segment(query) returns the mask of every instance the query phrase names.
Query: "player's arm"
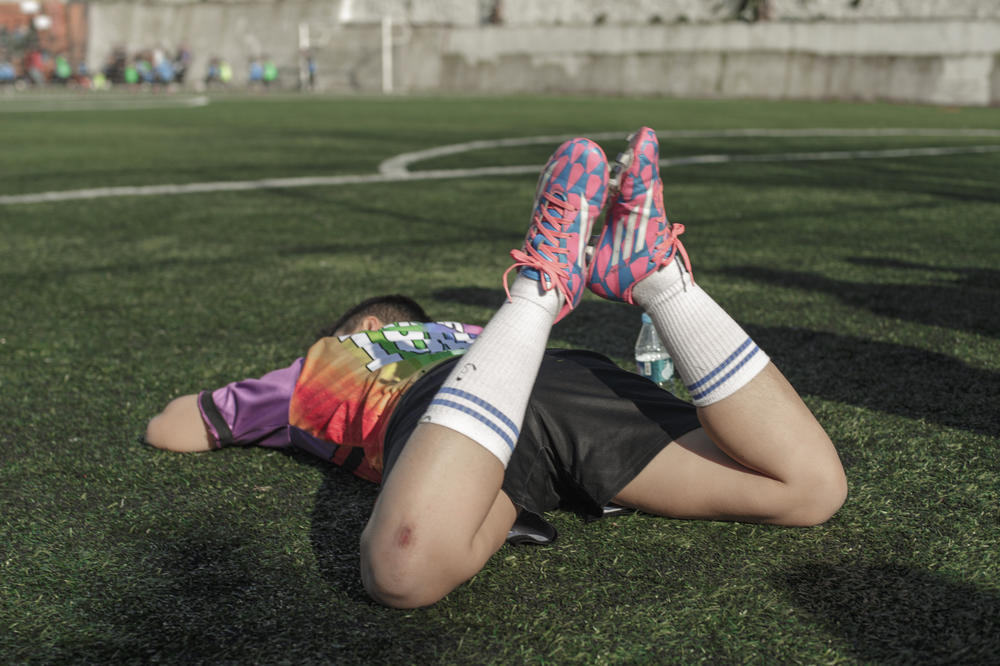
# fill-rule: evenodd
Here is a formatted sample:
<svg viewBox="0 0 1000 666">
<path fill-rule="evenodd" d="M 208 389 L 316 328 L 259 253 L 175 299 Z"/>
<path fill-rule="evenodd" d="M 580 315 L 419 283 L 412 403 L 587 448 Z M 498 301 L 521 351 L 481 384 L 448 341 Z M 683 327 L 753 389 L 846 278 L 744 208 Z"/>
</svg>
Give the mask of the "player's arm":
<svg viewBox="0 0 1000 666">
<path fill-rule="evenodd" d="M 195 452 L 208 451 L 214 448 L 214 439 L 201 415 L 198 405 L 196 393 L 179 397 L 169 402 L 162 412 L 149 421 L 145 435 L 146 442 L 154 447 L 179 452 Z"/>
</svg>

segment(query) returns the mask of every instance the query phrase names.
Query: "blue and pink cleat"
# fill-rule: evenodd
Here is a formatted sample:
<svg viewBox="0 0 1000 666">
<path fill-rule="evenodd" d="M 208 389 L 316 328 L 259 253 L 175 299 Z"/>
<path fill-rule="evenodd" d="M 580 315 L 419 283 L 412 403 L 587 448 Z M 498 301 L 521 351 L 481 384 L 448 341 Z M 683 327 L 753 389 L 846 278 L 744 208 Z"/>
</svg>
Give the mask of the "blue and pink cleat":
<svg viewBox="0 0 1000 666">
<path fill-rule="evenodd" d="M 596 143 L 584 138 L 576 138 L 563 143 L 550 158 L 539 179 L 530 227 L 522 249 L 510 251 L 515 262 L 504 274 L 504 283 L 508 293 L 507 274 L 517 268 L 523 277 L 539 281 L 545 291 L 555 289 L 563 295 L 563 305 L 556 319 L 560 320 L 579 304 L 587 279 L 587 245 L 594 221 L 600 216 L 607 195 L 608 165 L 604 152 Z"/>
<path fill-rule="evenodd" d="M 670 223 L 667 219 L 663 203 L 662 183 L 659 173 L 659 146 L 654 130 L 644 126 L 629 138 L 629 145 L 612 166 L 612 187 L 617 190 L 616 198 L 609 209 L 605 228 L 595 244 L 589 266 L 587 281 L 589 289 L 605 299 L 633 304 L 632 290 L 640 280 L 670 263 L 678 253 L 682 256 L 685 266 L 690 274 L 690 264 L 685 250 L 678 237 L 685 230 L 683 225 Z"/>
</svg>

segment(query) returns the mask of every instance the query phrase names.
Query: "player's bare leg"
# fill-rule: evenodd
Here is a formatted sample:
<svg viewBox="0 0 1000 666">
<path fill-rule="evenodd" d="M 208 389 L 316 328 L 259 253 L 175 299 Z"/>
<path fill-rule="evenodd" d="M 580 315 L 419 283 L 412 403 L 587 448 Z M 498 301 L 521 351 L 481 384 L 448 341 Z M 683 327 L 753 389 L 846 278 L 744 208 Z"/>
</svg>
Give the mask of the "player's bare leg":
<svg viewBox="0 0 1000 666">
<path fill-rule="evenodd" d="M 604 203 L 608 168 L 601 148 L 586 139 L 567 141 L 552 157 L 539 182 L 532 224 L 523 249 L 512 252 L 518 272 L 505 302 L 442 385 L 388 477 L 361 539 L 362 572 L 366 588 L 376 600 L 396 608 L 430 605 L 476 573 L 504 541 L 517 515 L 513 504 L 500 490 L 506 465 L 512 454 L 552 325 L 578 304 L 585 284 L 585 243 Z"/>
<path fill-rule="evenodd" d="M 737 519 L 806 526 L 827 520 L 841 505 L 846 495 L 846 483 L 839 459 L 827 435 L 789 383 L 737 323 L 693 281 L 686 253 L 678 237 L 685 227 L 667 222 L 658 169 L 658 146 L 654 132 L 644 127 L 632 137 L 629 149 L 621 156 L 620 190 L 609 211 L 607 225 L 595 248 L 588 286 L 604 298 L 641 305 L 651 317 L 697 407 L 703 428 L 692 432 L 665 448 L 618 496 L 614 501 L 658 514 L 688 518 Z"/>
<path fill-rule="evenodd" d="M 769 363 L 756 377 L 730 396 L 697 410 L 704 427 L 689 433 L 665 448 L 616 498 L 615 502 L 660 515 L 682 518 L 737 520 L 799 526 L 823 523 L 839 509 L 846 496 L 846 481 L 841 463 L 829 438 L 796 393 L 774 365 Z"/>
</svg>

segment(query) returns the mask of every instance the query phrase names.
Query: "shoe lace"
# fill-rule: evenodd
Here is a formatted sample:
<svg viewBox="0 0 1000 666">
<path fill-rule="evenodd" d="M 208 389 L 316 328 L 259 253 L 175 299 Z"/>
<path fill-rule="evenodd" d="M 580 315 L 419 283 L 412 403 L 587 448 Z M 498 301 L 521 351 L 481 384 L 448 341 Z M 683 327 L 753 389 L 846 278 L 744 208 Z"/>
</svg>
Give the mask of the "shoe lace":
<svg viewBox="0 0 1000 666">
<path fill-rule="evenodd" d="M 678 237 L 685 232 L 685 226 L 680 223 L 668 223 L 670 226 L 668 233 L 663 236 L 659 243 L 653 248 L 652 255 L 653 260 L 658 266 L 671 252 L 675 251 L 680 255 L 688 272 L 692 283 L 694 283 L 693 273 L 688 255 L 684 246 Z"/>
<path fill-rule="evenodd" d="M 512 249 L 510 255 L 516 261 L 503 273 L 503 282 L 508 302 L 511 298 L 508 282 L 508 274 L 513 270 L 523 267 L 537 269 L 546 279 L 540 280 L 543 289 L 547 291 L 555 287 L 563 294 L 566 302 L 572 302 L 572 297 L 566 284 L 571 266 L 568 256 L 569 247 L 562 247 L 559 241 L 572 235 L 563 229 L 571 224 L 579 211 L 579 207 L 566 200 L 554 196 L 553 192 L 543 192 L 540 218 L 536 215 L 524 246 L 524 250 Z M 552 259 L 545 257 L 536 246 L 535 240 L 540 233 L 544 239 L 536 245 L 544 247 Z M 558 215 L 552 214 L 549 209 L 557 209 Z"/>
</svg>

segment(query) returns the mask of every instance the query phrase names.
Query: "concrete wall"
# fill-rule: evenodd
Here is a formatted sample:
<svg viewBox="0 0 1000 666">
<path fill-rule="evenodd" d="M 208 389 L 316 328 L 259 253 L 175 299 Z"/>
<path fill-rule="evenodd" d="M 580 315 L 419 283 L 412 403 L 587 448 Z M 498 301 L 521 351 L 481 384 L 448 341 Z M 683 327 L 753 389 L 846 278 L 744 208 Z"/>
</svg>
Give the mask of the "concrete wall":
<svg viewBox="0 0 1000 666">
<path fill-rule="evenodd" d="M 729 21 L 735 19 L 751 20 L 755 18 L 778 21 L 862 21 L 967 19 L 1000 18 L 1000 2 L 993 0 L 651 0 L 499 0 L 505 24 L 522 26 L 553 25 L 633 25 L 653 22 L 672 23 L 697 23 Z"/>
<path fill-rule="evenodd" d="M 516 26 L 559 25 L 641 25 L 653 22 L 718 22 L 751 17 L 759 7 L 770 20 L 791 21 L 850 21 L 970 19 L 1000 18 L 1000 3 L 995 0 L 332 0 L 311 3 L 301 0 L 181 0 L 88 0 L 90 5 L 142 4 L 153 7 L 215 4 L 247 8 L 263 5 L 322 4 L 346 20 L 375 22 L 389 14 L 401 22 L 417 25 L 473 25 L 487 20 L 495 15 L 506 25 Z"/>
<path fill-rule="evenodd" d="M 403 88 L 512 92 L 528 88 L 547 91 L 698 96 L 919 101 L 946 104 L 980 105 L 1000 102 L 996 66 L 1000 50 L 1000 21 L 911 21 L 834 23 L 758 23 L 674 24 L 670 25 L 452 29 L 426 39 L 445 38 L 439 70 L 402 80 Z"/>
<path fill-rule="evenodd" d="M 393 89 L 400 92 L 550 92 L 722 97 L 885 100 L 962 105 L 1000 104 L 1000 0 L 774 0 L 745 3 L 740 0 L 499 0 L 358 0 L 282 2 L 189 2 L 173 0 L 154 3 L 94 2 L 90 7 L 89 63 L 97 64 L 117 45 L 133 50 L 186 44 L 195 57 L 191 80 L 198 80 L 210 56 L 229 58 L 242 82 L 249 56 L 269 54 L 282 65 L 285 84 L 297 83 L 299 24 L 307 23 L 319 70 L 319 90 L 335 92 L 376 92 L 382 89 L 381 17 L 393 16 Z"/>
</svg>

